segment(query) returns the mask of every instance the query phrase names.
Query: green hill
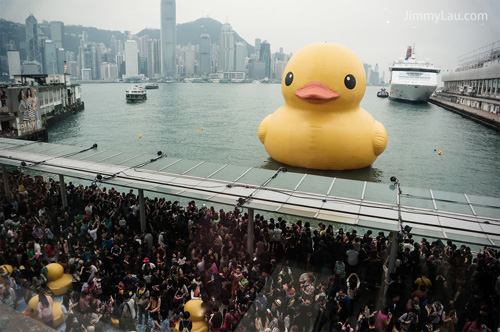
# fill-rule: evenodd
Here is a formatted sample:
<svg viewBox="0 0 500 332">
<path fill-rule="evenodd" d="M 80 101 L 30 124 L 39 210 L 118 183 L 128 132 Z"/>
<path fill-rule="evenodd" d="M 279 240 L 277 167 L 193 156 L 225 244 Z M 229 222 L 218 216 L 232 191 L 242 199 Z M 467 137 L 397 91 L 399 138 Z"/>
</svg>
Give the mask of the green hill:
<svg viewBox="0 0 500 332">
<path fill-rule="evenodd" d="M 204 33 L 210 35 L 212 43 L 219 43 L 222 26 L 223 24 L 216 20 L 209 18 L 201 18 L 195 21 L 179 24 L 177 26 L 177 44 L 184 46 L 189 44 L 194 45 L 199 44 L 200 35 Z M 129 33 L 128 31 L 115 31 L 99 29 L 92 27 L 87 27 L 71 25 L 65 25 L 64 29 L 65 33 L 64 40 L 64 46 L 66 51 L 71 51 L 77 53 L 81 37 L 83 30 L 87 33 L 89 42 L 103 43 L 107 47 L 109 47 L 111 38 L 114 35 L 117 40 L 125 40 Z M 15 47 L 21 51 L 21 59 L 25 59 L 25 49 L 23 46 L 26 40 L 25 25 L 0 19 L 0 55 L 5 56 L 7 43 L 14 40 Z M 140 36 L 148 35 L 152 39 L 160 39 L 160 29 L 145 29 L 136 34 Z M 249 54 L 254 53 L 254 47 L 248 43 L 235 32 L 235 41 L 246 43 Z"/>
<path fill-rule="evenodd" d="M 177 44 L 183 46 L 190 44 L 195 45 L 199 43 L 201 33 L 202 34 L 209 34 L 212 43 L 219 43 L 221 31 L 223 24 L 216 20 L 209 18 L 200 18 L 195 21 L 179 24 L 177 26 Z M 160 29 L 144 29 L 138 33 L 138 36 L 148 35 L 151 39 L 160 39 Z M 254 46 L 251 45 L 242 38 L 235 31 L 235 41 L 246 43 L 249 54 L 254 53 Z"/>
</svg>

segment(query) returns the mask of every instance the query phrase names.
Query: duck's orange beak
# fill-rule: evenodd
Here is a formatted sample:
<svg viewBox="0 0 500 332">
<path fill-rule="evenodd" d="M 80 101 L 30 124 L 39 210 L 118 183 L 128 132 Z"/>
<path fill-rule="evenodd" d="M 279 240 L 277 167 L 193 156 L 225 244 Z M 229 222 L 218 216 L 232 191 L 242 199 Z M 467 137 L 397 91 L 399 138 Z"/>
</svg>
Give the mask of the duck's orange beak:
<svg viewBox="0 0 500 332">
<path fill-rule="evenodd" d="M 295 95 L 299 98 L 313 104 L 322 104 L 335 99 L 341 95 L 335 91 L 328 88 L 324 83 L 317 81 L 312 81 L 302 88 L 295 91 Z"/>
</svg>

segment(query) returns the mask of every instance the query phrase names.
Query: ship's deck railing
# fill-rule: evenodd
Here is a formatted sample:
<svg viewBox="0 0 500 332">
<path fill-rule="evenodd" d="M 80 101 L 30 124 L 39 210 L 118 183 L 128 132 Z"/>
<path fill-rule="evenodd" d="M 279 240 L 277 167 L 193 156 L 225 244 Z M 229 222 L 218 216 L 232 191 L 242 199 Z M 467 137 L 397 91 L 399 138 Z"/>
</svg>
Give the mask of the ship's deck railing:
<svg viewBox="0 0 500 332">
<path fill-rule="evenodd" d="M 500 247 L 500 198 L 459 193 L 453 193 L 436 190 L 404 187 L 400 195 L 394 185 L 290 172 L 281 168 L 276 171 L 258 168 L 219 164 L 168 157 L 160 153 L 156 156 L 139 153 L 114 151 L 93 146 L 86 148 L 65 145 L 0 138 L 0 159 L 5 175 L 8 166 L 39 172 L 59 175 L 59 182 L 64 183 L 64 177 L 79 179 L 108 187 L 119 187 L 139 190 L 139 197 L 144 197 L 144 191 L 162 195 L 177 197 L 231 207 L 238 205 L 253 215 L 254 211 L 283 215 L 287 215 L 356 228 L 374 229 L 398 233 L 405 226 L 412 227 L 412 235 L 492 247 Z M 8 180 L 4 174 L 4 185 Z M 65 206 L 65 196 L 61 198 Z M 140 225 L 145 227 L 145 219 Z"/>
</svg>

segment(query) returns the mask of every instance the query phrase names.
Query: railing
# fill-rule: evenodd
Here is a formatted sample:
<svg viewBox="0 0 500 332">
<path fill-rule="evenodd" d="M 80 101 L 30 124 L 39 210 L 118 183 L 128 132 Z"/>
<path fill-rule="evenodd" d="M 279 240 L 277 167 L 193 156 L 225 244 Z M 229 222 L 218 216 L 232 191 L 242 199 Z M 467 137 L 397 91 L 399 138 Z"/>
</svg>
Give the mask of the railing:
<svg viewBox="0 0 500 332">
<path fill-rule="evenodd" d="M 493 60 L 500 57 L 500 40 L 470 52 L 459 57 L 459 67 L 456 71 L 461 71 L 473 68 L 478 68 L 482 67 L 483 63 L 489 61 Z"/>
</svg>

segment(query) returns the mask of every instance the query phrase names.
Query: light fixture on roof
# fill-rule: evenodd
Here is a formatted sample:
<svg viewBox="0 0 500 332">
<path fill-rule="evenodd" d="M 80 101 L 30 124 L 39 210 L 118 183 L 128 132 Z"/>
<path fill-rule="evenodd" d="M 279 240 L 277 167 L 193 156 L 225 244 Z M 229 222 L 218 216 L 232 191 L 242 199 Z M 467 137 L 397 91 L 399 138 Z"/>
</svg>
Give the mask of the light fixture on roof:
<svg viewBox="0 0 500 332">
<path fill-rule="evenodd" d="M 397 199 L 398 217 L 398 221 L 400 232 L 403 232 L 402 226 L 401 207 L 400 197 L 402 193 L 399 180 L 394 176 L 391 176 L 390 180 L 393 184 L 391 187 L 395 188 L 397 191 Z"/>
<path fill-rule="evenodd" d="M 22 173 L 25 169 L 27 165 L 25 161 L 21 161 L 20 166 L 18 166 L 19 171 Z"/>
<path fill-rule="evenodd" d="M 246 203 L 246 199 L 239 197 L 241 198 L 238 198 L 237 202 L 237 206 L 240 207 Z"/>
<path fill-rule="evenodd" d="M 407 225 L 403 228 L 403 232 L 406 234 L 409 234 L 411 231 L 412 229 L 413 228 L 408 225 Z"/>
<path fill-rule="evenodd" d="M 144 164 L 139 165 L 141 166 L 141 167 L 146 165 L 147 164 L 151 162 L 154 162 L 161 158 L 166 157 L 168 156 L 161 151 L 158 151 L 157 154 L 158 157 L 150 159 L 150 161 Z"/>
</svg>

